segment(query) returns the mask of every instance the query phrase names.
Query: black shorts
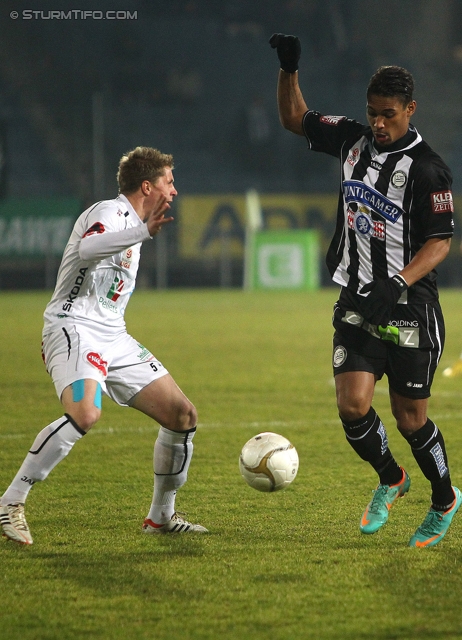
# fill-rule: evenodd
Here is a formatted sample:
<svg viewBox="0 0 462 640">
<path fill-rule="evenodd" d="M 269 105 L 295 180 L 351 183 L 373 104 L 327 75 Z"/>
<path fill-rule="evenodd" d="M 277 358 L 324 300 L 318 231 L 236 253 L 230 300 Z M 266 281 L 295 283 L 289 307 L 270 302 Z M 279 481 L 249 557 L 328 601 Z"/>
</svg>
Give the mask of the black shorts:
<svg viewBox="0 0 462 640">
<path fill-rule="evenodd" d="M 366 371 L 374 374 L 380 379 L 386 374 L 391 389 L 400 395 L 415 399 L 428 398 L 435 371 L 444 348 L 445 332 L 443 315 L 438 301 L 419 305 L 397 305 L 387 329 L 378 331 L 376 327 L 365 322 L 357 312 L 347 310 L 339 300 L 334 307 L 333 325 L 335 329 L 333 340 L 333 375 L 353 371 Z"/>
</svg>

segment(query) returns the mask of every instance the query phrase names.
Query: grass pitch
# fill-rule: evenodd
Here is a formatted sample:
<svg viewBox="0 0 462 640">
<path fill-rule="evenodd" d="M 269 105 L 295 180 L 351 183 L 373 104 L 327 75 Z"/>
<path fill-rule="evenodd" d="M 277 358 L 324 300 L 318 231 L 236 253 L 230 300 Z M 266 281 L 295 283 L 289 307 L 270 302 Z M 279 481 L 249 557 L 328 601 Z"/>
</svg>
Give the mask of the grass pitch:
<svg viewBox="0 0 462 640">
<path fill-rule="evenodd" d="M 331 315 L 336 289 L 312 293 L 250 293 L 238 291 L 179 291 L 135 293 L 127 313 L 128 330 L 156 354 L 198 408 L 200 418 L 188 483 L 178 494 L 177 507 L 211 530 L 209 535 L 152 538 L 141 534 L 141 525 L 150 503 L 152 491 L 152 448 L 158 427 L 143 415 L 103 400 L 103 418 L 43 483 L 35 486 L 26 506 L 35 545 L 28 549 L 0 539 L 1 580 L 0 637 L 11 640 L 123 639 L 328 640 L 433 640 L 462 638 L 462 615 L 460 606 L 462 515 L 458 515 L 444 541 L 432 550 L 408 549 L 407 542 L 429 507 L 429 488 L 403 439 L 397 434 L 389 409 L 385 380 L 378 384 L 374 405 L 388 429 L 391 449 L 413 479 L 410 493 L 393 508 L 388 524 L 373 537 L 359 534 L 359 519 L 377 481 L 372 470 L 347 446 L 337 417 L 331 371 Z M 40 358 L 41 317 L 49 293 L 1 293 L 0 448 L 0 492 L 8 485 L 38 431 L 62 412 Z M 462 485 L 461 378 L 444 379 L 440 372 L 457 358 L 462 348 L 460 291 L 444 291 L 441 296 L 447 324 L 447 347 L 435 379 L 429 413 L 445 434 L 454 484 Z M 247 487 L 237 471 L 240 448 L 250 437 L 263 430 L 277 431 L 292 440 L 301 458 L 298 477 L 286 491 L 264 495 Z"/>
</svg>

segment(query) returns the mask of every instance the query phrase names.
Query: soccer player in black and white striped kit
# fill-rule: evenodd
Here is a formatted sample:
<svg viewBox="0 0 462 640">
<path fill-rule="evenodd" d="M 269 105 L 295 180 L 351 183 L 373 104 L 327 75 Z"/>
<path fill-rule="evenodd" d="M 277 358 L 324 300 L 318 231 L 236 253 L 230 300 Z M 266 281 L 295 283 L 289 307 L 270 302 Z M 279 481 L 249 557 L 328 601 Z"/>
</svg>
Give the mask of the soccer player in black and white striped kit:
<svg viewBox="0 0 462 640">
<path fill-rule="evenodd" d="M 378 473 L 379 483 L 360 520 L 360 530 L 366 534 L 376 533 L 387 521 L 390 507 L 410 489 L 410 477 L 391 454 L 385 427 L 372 405 L 376 381 L 387 375 L 391 407 L 399 431 L 408 442 L 418 465 L 431 484 L 431 508 L 408 542 L 410 547 L 429 547 L 438 544 L 446 533 L 462 501 L 461 491 L 451 484 L 447 454 L 442 433 L 426 413 L 433 377 L 443 349 L 445 335 L 443 315 L 439 304 L 435 269 L 448 253 L 453 232 L 452 176 L 449 169 L 409 122 L 416 109 L 413 76 L 405 69 L 395 66 L 383 66 L 373 75 L 367 89 L 367 126 L 343 116 L 324 115 L 308 109 L 298 83 L 298 66 L 301 50 L 299 38 L 291 35 L 273 34 L 269 44 L 277 50 L 280 63 L 277 94 L 280 121 L 285 128 L 306 138 L 310 149 L 337 157 L 340 161 L 341 181 L 336 228 L 327 256 L 327 264 L 333 281 L 341 286 L 339 298 L 334 307 L 333 367 L 339 415 L 349 444 Z"/>
</svg>

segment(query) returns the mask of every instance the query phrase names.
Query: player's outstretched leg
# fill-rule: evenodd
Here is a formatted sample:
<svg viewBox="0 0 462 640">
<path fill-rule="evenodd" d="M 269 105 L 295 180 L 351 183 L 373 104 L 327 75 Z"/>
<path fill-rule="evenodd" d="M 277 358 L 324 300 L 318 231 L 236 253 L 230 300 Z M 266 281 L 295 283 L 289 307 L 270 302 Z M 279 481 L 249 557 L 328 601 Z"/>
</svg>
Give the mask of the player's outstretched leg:
<svg viewBox="0 0 462 640">
<path fill-rule="evenodd" d="M 158 437 L 154 447 L 154 492 L 151 507 L 143 525 L 143 532 L 148 534 L 189 533 L 208 533 L 207 529 L 199 524 L 193 524 L 184 519 L 183 515 L 175 511 L 175 500 L 177 490 L 185 484 L 193 451 L 193 445 L 192 440 L 195 434 L 196 428 L 181 432 L 175 432 L 160 426 Z"/>
<path fill-rule="evenodd" d="M 421 548 L 434 546 L 440 542 L 446 534 L 454 516 L 460 507 L 462 502 L 462 493 L 458 488 L 453 486 L 454 500 L 450 508 L 444 511 L 438 511 L 431 507 L 426 516 L 423 522 L 416 531 L 409 542 L 409 546 L 414 547 Z"/>
<path fill-rule="evenodd" d="M 29 545 L 34 543 L 24 515 L 24 504 L 31 489 L 36 482 L 45 480 L 54 467 L 66 456 L 77 441 L 85 434 L 71 418 L 66 414 L 43 429 L 37 436 L 31 448 L 19 470 L 9 487 L 0 499 L 0 522 L 4 536 L 16 542 Z"/>
<path fill-rule="evenodd" d="M 402 472 L 402 478 L 400 482 L 393 485 L 379 484 L 374 492 L 373 498 L 366 508 L 362 516 L 360 523 L 360 529 L 362 533 L 368 534 L 372 534 L 379 530 L 388 520 L 389 511 L 393 505 L 397 498 L 404 496 L 409 490 L 411 481 L 405 470 L 401 468 Z"/>
<path fill-rule="evenodd" d="M 397 498 L 402 496 L 409 491 L 410 479 L 407 473 L 396 462 L 388 446 L 388 439 L 386 430 L 380 418 L 371 406 L 368 413 L 356 420 L 348 421 L 341 419 L 347 440 L 351 446 L 361 458 L 369 463 L 379 475 L 379 484 L 374 492 L 373 498 L 367 506 L 360 520 L 360 529 L 362 533 L 372 534 L 379 530 L 388 520 L 389 510 Z"/>
</svg>

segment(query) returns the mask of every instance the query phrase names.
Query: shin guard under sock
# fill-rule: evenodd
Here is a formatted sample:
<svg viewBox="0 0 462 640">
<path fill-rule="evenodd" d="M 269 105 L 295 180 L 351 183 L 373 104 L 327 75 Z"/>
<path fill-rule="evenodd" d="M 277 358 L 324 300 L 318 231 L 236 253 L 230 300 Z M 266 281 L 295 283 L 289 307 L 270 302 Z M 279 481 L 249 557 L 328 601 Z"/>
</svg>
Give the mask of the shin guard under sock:
<svg viewBox="0 0 462 640">
<path fill-rule="evenodd" d="M 37 436 L 31 448 L 13 481 L 0 500 L 1 505 L 20 503 L 24 503 L 30 490 L 36 482 L 45 480 L 54 467 L 67 455 L 75 443 L 86 433 L 72 420 L 71 416 L 65 415 L 44 428 Z"/>
<path fill-rule="evenodd" d="M 157 439 L 154 446 L 154 490 L 152 504 L 147 518 L 158 524 L 163 524 L 171 518 L 175 510 L 175 499 L 177 490 L 185 484 L 193 452 L 193 445 L 192 441 L 197 428 L 184 432 L 176 432 L 160 427 Z"/>
<path fill-rule="evenodd" d="M 353 421 L 342 421 L 343 426 L 347 440 L 352 447 L 361 458 L 370 463 L 378 474 L 381 484 L 393 485 L 398 483 L 402 480 L 403 474 L 402 470 L 396 462 L 388 446 L 388 437 L 384 426 L 374 409 L 371 407 L 367 414 L 361 418 Z"/>
<path fill-rule="evenodd" d="M 444 511 L 448 509 L 454 500 L 454 493 L 452 489 L 444 440 L 442 435 L 437 426 L 428 418 L 427 422 L 419 429 L 406 438 L 410 445 L 415 459 L 425 477 L 430 481 L 432 488 L 432 504 L 433 508 L 439 511 Z"/>
</svg>

